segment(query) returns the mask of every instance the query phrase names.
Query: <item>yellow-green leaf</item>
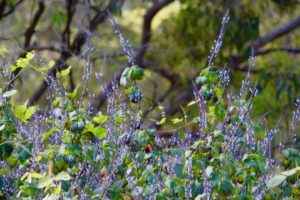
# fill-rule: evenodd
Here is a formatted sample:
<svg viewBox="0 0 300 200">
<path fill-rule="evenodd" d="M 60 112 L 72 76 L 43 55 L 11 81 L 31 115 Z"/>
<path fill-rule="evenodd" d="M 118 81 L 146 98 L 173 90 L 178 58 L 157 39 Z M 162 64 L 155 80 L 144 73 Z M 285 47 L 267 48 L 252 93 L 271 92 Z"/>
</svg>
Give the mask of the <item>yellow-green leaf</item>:
<svg viewBox="0 0 300 200">
<path fill-rule="evenodd" d="M 26 110 L 25 114 L 25 118 L 26 120 L 30 118 L 35 112 L 37 109 L 37 107 L 35 106 L 31 106 Z"/>
<path fill-rule="evenodd" d="M 197 103 L 199 101 L 194 101 L 196 100 L 189 102 L 187 106 L 188 106 L 188 107 L 193 105 Z"/>
<path fill-rule="evenodd" d="M 269 188 L 273 188 L 281 184 L 287 177 L 287 176 L 282 175 L 278 175 L 276 176 L 275 176 L 268 181 L 267 183 L 267 187 Z"/>
<path fill-rule="evenodd" d="M 31 60 L 34 56 L 34 55 L 32 52 L 28 52 L 26 55 L 26 59 L 29 60 Z"/>
<path fill-rule="evenodd" d="M 158 122 L 155 124 L 160 125 L 165 124 L 166 120 L 165 116 L 164 118 L 163 118 Z"/>
<path fill-rule="evenodd" d="M 72 67 L 73 66 L 69 66 L 68 68 L 63 70 L 60 72 L 61 76 L 67 76 L 69 74 Z"/>
<path fill-rule="evenodd" d="M 182 119 L 176 118 L 171 120 L 173 123 L 174 124 L 176 124 L 182 122 L 184 120 L 181 118 Z"/>
<path fill-rule="evenodd" d="M 105 138 L 107 134 L 107 130 L 101 127 L 96 127 L 95 129 L 94 127 L 93 133 L 97 139 L 101 140 L 101 139 Z"/>
<path fill-rule="evenodd" d="M 2 97 L 5 98 L 5 97 L 9 97 L 17 93 L 17 90 L 9 90 L 11 91 L 6 91 L 3 95 Z"/>
<path fill-rule="evenodd" d="M 63 171 L 61 172 L 54 177 L 54 180 L 57 181 L 67 181 L 71 179 L 70 175 L 66 172 Z"/>
</svg>

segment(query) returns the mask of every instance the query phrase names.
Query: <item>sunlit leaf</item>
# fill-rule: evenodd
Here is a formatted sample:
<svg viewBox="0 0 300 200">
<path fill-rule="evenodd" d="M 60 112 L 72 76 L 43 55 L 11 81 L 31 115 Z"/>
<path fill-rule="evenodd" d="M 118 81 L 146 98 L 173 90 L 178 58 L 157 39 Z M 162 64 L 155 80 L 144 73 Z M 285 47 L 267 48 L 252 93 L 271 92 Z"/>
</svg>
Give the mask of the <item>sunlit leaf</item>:
<svg viewBox="0 0 300 200">
<path fill-rule="evenodd" d="M 182 117 L 181 119 L 177 118 L 171 120 L 173 124 L 177 124 L 183 121 Z"/>
<path fill-rule="evenodd" d="M 192 101 L 187 104 L 188 107 L 193 105 L 197 103 L 199 101 Z"/>
<path fill-rule="evenodd" d="M 31 60 L 34 56 L 34 55 L 32 52 L 28 52 L 26 55 L 26 59 L 29 60 Z"/>
<path fill-rule="evenodd" d="M 107 130 L 101 127 L 96 127 L 93 131 L 93 133 L 97 138 L 98 139 L 100 140 L 106 137 L 107 134 Z"/>
<path fill-rule="evenodd" d="M 71 176 L 66 172 L 63 171 L 61 172 L 54 177 L 54 180 L 57 181 L 67 181 L 71 179 Z"/>
<path fill-rule="evenodd" d="M 27 120 L 28 119 L 36 112 L 37 108 L 36 106 L 31 106 L 26 110 L 25 115 L 25 119 Z"/>
<path fill-rule="evenodd" d="M 269 188 L 273 188 L 279 185 L 284 181 L 286 180 L 287 176 L 283 175 L 276 175 L 267 182 L 267 187 Z"/>
<path fill-rule="evenodd" d="M 6 91 L 3 95 L 2 97 L 4 98 L 12 96 L 17 93 L 17 90 L 9 90 L 11 91 Z"/>
<path fill-rule="evenodd" d="M 72 66 L 70 66 L 66 69 L 65 69 L 60 72 L 61 76 L 65 76 L 69 75 L 69 74 L 71 70 Z"/>
</svg>

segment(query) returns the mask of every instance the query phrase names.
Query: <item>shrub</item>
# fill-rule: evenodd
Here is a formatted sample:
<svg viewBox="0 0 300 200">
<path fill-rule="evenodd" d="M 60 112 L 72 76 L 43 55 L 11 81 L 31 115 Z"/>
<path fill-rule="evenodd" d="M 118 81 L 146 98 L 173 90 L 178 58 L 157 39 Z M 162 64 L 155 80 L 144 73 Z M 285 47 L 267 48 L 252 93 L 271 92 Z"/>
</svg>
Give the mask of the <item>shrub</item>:
<svg viewBox="0 0 300 200">
<path fill-rule="evenodd" d="M 283 153 L 284 157 L 281 163 L 275 162 L 271 155 L 272 138 L 279 130 L 270 130 L 254 122 L 251 117 L 252 102 L 257 94 L 257 88 L 251 85 L 249 73 L 246 77 L 238 94 L 230 94 L 226 89 L 229 83 L 229 72 L 224 69 L 218 70 L 213 64 L 213 60 L 217 54 L 223 34 L 223 29 L 207 65 L 194 80 L 194 99 L 186 107 L 198 108 L 199 114 L 196 118 L 185 117 L 171 119 L 174 129 L 171 136 L 167 137 L 160 131 L 143 126 L 141 110 L 136 108 L 142 100 L 142 93 L 138 81 L 142 80 L 144 74 L 143 69 L 135 65 L 125 70 L 120 81 L 125 90 L 116 83 L 113 91 L 106 93 L 108 101 L 106 113 L 99 112 L 95 113 L 89 106 L 84 104 L 82 97 L 86 94 L 87 81 L 85 81 L 81 95 L 77 89 L 71 92 L 66 91 L 61 83 L 71 68 L 61 71 L 58 76 L 58 80 L 47 80 L 51 90 L 48 109 L 42 111 L 38 106 L 29 106 L 26 102 L 21 105 L 14 105 L 10 102 L 17 90 L 8 90 L 1 92 L 0 139 L 0 196 L 9 199 L 174 199 L 280 199 L 286 197 L 295 198 L 299 197 L 300 183 L 300 155 L 299 150 L 292 148 L 285 149 Z M 53 66 L 53 60 L 45 67 L 34 65 L 34 54 L 29 52 L 26 57 L 16 60 L 16 66 L 4 69 L 4 76 L 10 76 L 12 72 L 18 68 L 32 67 L 42 73 Z M 295 132 L 300 110 L 297 106 L 292 122 Z M 83 80 L 89 80 L 89 70 L 87 65 Z M 155 123 L 162 125 L 167 122 L 164 114 L 162 119 Z M 189 126 L 198 127 L 192 132 L 187 131 Z M 254 58 L 250 57 L 250 68 L 254 62 Z M 97 74 L 100 83 L 101 74 Z"/>
</svg>

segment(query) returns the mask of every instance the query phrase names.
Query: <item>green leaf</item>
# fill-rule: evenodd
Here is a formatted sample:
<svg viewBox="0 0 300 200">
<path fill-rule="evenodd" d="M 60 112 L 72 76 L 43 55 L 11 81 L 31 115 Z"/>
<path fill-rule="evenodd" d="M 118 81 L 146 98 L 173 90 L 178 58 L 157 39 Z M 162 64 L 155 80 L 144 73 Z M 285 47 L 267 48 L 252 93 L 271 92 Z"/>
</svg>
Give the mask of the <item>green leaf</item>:
<svg viewBox="0 0 300 200">
<path fill-rule="evenodd" d="M 195 81 L 196 81 L 197 84 L 203 84 L 207 81 L 207 77 L 203 76 L 198 76 Z"/>
<path fill-rule="evenodd" d="M 14 72 L 18 67 L 14 65 L 10 65 L 10 67 L 9 67 L 11 72 Z"/>
<path fill-rule="evenodd" d="M 101 113 L 97 115 L 98 116 L 93 117 L 93 121 L 99 124 L 103 124 L 108 120 L 108 116 L 102 115 Z"/>
<path fill-rule="evenodd" d="M 291 176 L 295 174 L 296 173 L 298 172 L 296 171 L 300 171 L 300 167 L 295 167 L 297 168 L 294 168 L 290 170 L 282 172 L 281 174 L 285 176 Z"/>
<path fill-rule="evenodd" d="M 4 143 L 0 144 L 0 160 L 4 160 L 11 155 L 13 151 L 14 145 L 10 143 Z"/>
<path fill-rule="evenodd" d="M 61 76 L 66 76 L 70 73 L 72 66 L 67 67 L 69 68 L 63 70 L 60 72 Z"/>
<path fill-rule="evenodd" d="M 210 72 L 212 71 L 208 72 L 207 76 L 209 81 L 213 83 L 216 83 L 218 80 L 218 74 L 215 72 Z"/>
<path fill-rule="evenodd" d="M 56 63 L 52 60 L 50 61 L 49 62 L 47 66 L 48 68 L 52 68 L 55 64 Z"/>
<path fill-rule="evenodd" d="M 32 145 L 33 144 L 29 143 L 25 146 L 19 146 L 18 151 L 18 160 L 22 162 L 22 163 L 26 161 L 26 160 L 30 158 L 30 153 L 31 153 L 30 151 L 32 147 Z"/>
<path fill-rule="evenodd" d="M 266 137 L 264 132 L 263 131 L 263 130 L 260 125 L 256 124 L 255 123 L 254 128 L 253 126 L 255 132 L 254 137 L 256 141 L 259 141 L 265 139 L 265 137 Z"/>
<path fill-rule="evenodd" d="M 54 180 L 57 181 L 69 181 L 71 179 L 70 175 L 66 172 L 63 171 L 61 172 L 54 177 Z"/>
<path fill-rule="evenodd" d="M 37 188 L 41 189 L 47 187 L 48 187 L 52 184 L 54 179 L 52 178 L 45 177 L 43 178 L 38 181 Z"/>
<path fill-rule="evenodd" d="M 34 55 L 32 52 L 28 52 L 26 55 L 26 59 L 29 60 L 31 60 L 34 56 Z"/>
<path fill-rule="evenodd" d="M 84 130 L 85 125 L 84 122 L 80 121 L 79 122 L 75 122 L 71 125 L 71 129 L 69 129 L 73 132 L 82 132 L 80 131 Z"/>
<path fill-rule="evenodd" d="M 54 131 L 57 131 L 57 128 L 55 127 L 53 127 L 50 129 L 45 133 L 41 136 L 42 138 L 43 143 L 45 140 L 46 140 L 51 136 Z"/>
<path fill-rule="evenodd" d="M 131 78 L 134 80 L 141 80 L 143 78 L 144 74 L 144 70 L 141 68 L 135 65 L 135 66 L 130 67 L 132 68 L 132 74 Z"/>
<path fill-rule="evenodd" d="M 166 123 L 166 118 L 164 117 L 158 122 L 156 122 L 156 125 L 162 125 Z"/>
<path fill-rule="evenodd" d="M 94 127 L 93 133 L 97 139 L 101 140 L 101 139 L 105 138 L 107 134 L 107 130 L 101 127 L 96 127 L 95 129 Z"/>
<path fill-rule="evenodd" d="M 17 61 L 16 66 L 19 68 L 24 68 L 28 65 L 29 61 L 25 58 L 19 58 Z"/>
<path fill-rule="evenodd" d="M 5 126 L 5 124 L 4 124 L 0 126 L 0 131 L 4 130 Z"/>
<path fill-rule="evenodd" d="M 142 94 L 140 88 L 137 86 L 131 86 L 131 87 L 125 90 L 125 92 L 129 99 L 132 103 L 137 103 L 141 101 L 142 99 Z"/>
<path fill-rule="evenodd" d="M 221 97 L 223 93 L 223 90 L 221 88 L 217 87 L 216 89 L 215 87 L 215 93 L 217 97 Z"/>
<path fill-rule="evenodd" d="M 181 179 L 184 178 L 183 170 L 184 166 L 183 164 L 179 163 L 177 164 L 176 164 L 174 168 L 175 174 L 177 177 Z"/>
<path fill-rule="evenodd" d="M 120 84 L 124 86 L 128 85 L 127 84 L 127 82 L 130 78 L 132 73 L 132 69 L 130 68 L 126 68 L 123 72 L 120 79 Z"/>
<path fill-rule="evenodd" d="M 25 115 L 25 119 L 27 120 L 34 114 L 37 109 L 37 107 L 35 106 L 31 106 L 26 110 Z"/>
<path fill-rule="evenodd" d="M 174 124 L 176 124 L 182 122 L 183 121 L 182 117 L 181 119 L 176 118 L 171 120 L 173 123 Z"/>
<path fill-rule="evenodd" d="M 193 105 L 197 103 L 199 101 L 194 100 L 194 101 L 189 102 L 187 106 L 188 106 L 188 107 Z"/>
<path fill-rule="evenodd" d="M 227 195 L 231 193 L 233 188 L 231 184 L 229 184 L 231 183 L 225 180 L 223 180 L 222 182 L 221 180 L 220 187 L 220 192 L 222 192 L 222 193 Z"/>
<path fill-rule="evenodd" d="M 3 95 L 2 97 L 4 98 L 12 96 L 17 93 L 17 90 L 9 90 L 11 91 L 6 91 Z"/>
<path fill-rule="evenodd" d="M 267 187 L 270 189 L 275 187 L 279 185 L 284 181 L 286 180 L 287 176 L 283 175 L 276 175 L 267 182 Z"/>
</svg>

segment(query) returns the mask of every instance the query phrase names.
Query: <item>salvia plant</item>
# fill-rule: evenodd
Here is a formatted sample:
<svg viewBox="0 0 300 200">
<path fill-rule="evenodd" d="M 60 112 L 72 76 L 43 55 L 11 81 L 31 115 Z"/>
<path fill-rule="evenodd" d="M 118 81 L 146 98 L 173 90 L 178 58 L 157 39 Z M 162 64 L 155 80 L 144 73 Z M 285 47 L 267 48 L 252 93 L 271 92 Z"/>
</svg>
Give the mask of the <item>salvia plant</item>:
<svg viewBox="0 0 300 200">
<path fill-rule="evenodd" d="M 213 62 L 222 44 L 222 39 L 228 19 L 228 13 L 224 18 L 221 31 L 205 67 L 193 81 L 195 99 L 185 106 L 198 110 L 198 116 L 192 118 L 184 114 L 183 118 L 168 119 L 164 114 L 164 109 L 161 105 L 162 118 L 156 124 L 162 126 L 168 121 L 172 122 L 172 134 L 166 135 L 154 128 L 145 127 L 140 106 L 143 96 L 140 84 L 144 75 L 144 70 L 135 64 L 129 42 L 122 35 L 119 28 L 115 28 L 131 65 L 124 70 L 120 80 L 115 82 L 112 90 L 108 90 L 102 82 L 102 74 L 95 73 L 100 86 L 107 95 L 107 112 L 94 112 L 90 102 L 85 103 L 84 98 L 88 93 L 88 80 L 92 73 L 92 66 L 87 55 L 87 62 L 83 74 L 83 89 L 69 92 L 64 88 L 63 80 L 70 72 L 70 67 L 58 72 L 57 77 L 48 79 L 49 91 L 47 98 L 50 104 L 43 110 L 26 102 L 18 106 L 12 103 L 15 93 L 20 92 L 11 88 L 10 82 L 14 71 L 30 68 L 44 75 L 54 64 L 53 60 L 43 65 L 36 64 L 34 52 L 28 52 L 25 58 L 21 58 L 11 65 L 5 62 L 6 49 L 1 49 L 1 58 L 3 63 L 2 77 L 7 87 L 0 90 L 0 199 L 7 199 L 168 199 L 291 199 L 300 199 L 300 154 L 298 149 L 292 148 L 283 149 L 282 161 L 274 160 L 271 153 L 273 136 L 280 130 L 266 128 L 252 121 L 251 111 L 253 106 L 253 100 L 257 94 L 257 90 L 248 73 L 238 93 L 229 93 L 227 89 L 230 81 L 228 70 L 215 66 Z M 300 98 L 296 103 L 295 110 L 291 117 L 291 126 L 295 136 L 297 132 L 297 123 L 300 119 Z M 86 55 L 93 51 L 92 45 L 88 41 Z M 249 69 L 253 67 L 255 58 L 251 56 L 249 60 Z M 111 18 L 112 24 L 117 27 L 116 21 Z M 93 101 L 93 95 L 89 95 L 89 100 Z"/>
</svg>

